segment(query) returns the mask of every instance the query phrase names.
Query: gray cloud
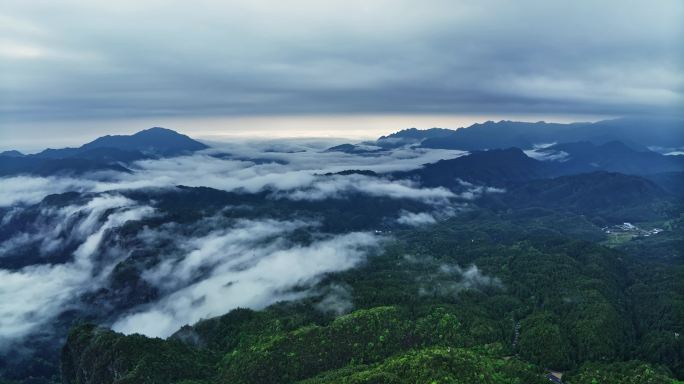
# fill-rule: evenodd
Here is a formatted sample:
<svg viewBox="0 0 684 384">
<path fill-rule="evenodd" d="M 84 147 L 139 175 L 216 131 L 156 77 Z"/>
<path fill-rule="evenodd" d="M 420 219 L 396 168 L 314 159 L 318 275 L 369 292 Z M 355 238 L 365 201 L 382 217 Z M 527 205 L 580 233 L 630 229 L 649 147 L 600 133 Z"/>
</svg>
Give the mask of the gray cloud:
<svg viewBox="0 0 684 384">
<path fill-rule="evenodd" d="M 593 114 L 674 113 L 683 101 L 682 55 L 684 6 L 679 0 L 664 0 L 656 3 L 630 0 L 556 2 L 488 0 L 434 1 L 299 1 L 284 3 L 260 1 L 139 2 L 130 0 L 81 2 L 70 0 L 35 2 L 12 0 L 3 2 L 0 48 L 0 113 L 5 123 L 48 120 L 101 119 L 171 116 L 222 116 L 310 114 L 465 113 L 572 113 Z"/>
</svg>

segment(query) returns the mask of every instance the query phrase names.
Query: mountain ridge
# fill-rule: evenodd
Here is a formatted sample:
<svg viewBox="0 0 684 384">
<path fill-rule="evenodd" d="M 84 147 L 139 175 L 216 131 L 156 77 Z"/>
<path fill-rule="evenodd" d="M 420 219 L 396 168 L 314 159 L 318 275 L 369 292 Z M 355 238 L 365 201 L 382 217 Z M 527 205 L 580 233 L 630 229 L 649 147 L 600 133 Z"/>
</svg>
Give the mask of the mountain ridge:
<svg viewBox="0 0 684 384">
<path fill-rule="evenodd" d="M 590 141 L 596 144 L 600 144 L 611 141 L 620 141 L 642 148 L 649 146 L 680 147 L 684 146 L 684 119 L 674 118 L 619 118 L 611 120 L 603 120 L 592 123 L 571 123 L 567 124 L 539 122 L 533 123 L 504 120 L 497 122 L 490 121 L 455 130 L 451 134 L 438 138 L 425 139 L 420 146 L 428 148 L 471 150 L 479 150 L 491 148 L 514 146 L 524 148 L 532 148 L 535 144 L 558 142 Z"/>
<path fill-rule="evenodd" d="M 208 148 L 205 144 L 196 141 L 187 136 L 166 128 L 154 127 L 143 130 L 131 135 L 106 135 L 75 148 L 71 147 L 56 149 L 48 148 L 38 153 L 30 155 L 25 155 L 18 151 L 8 151 L 0 153 L 0 176 L 8 176 L 24 174 L 43 176 L 48 176 L 58 174 L 72 174 L 77 175 L 94 171 L 106 171 L 131 172 L 123 164 L 148 158 L 176 156 L 189 153 Z"/>
<path fill-rule="evenodd" d="M 568 142 L 588 141 L 597 145 L 612 141 L 620 141 L 634 150 L 644 150 L 649 147 L 672 148 L 684 148 L 684 119 L 672 117 L 625 117 L 613 119 L 589 122 L 558 123 L 541 121 L 529 122 L 506 120 L 495 121 L 491 120 L 453 129 L 436 127 L 427 129 L 407 128 L 382 136 L 372 141 L 366 141 L 356 144 L 348 144 L 344 151 L 359 153 L 364 151 L 362 146 L 374 146 L 386 149 L 392 149 L 404 146 L 417 146 L 434 149 L 481 150 L 514 147 L 531 150 L 535 145 Z"/>
</svg>

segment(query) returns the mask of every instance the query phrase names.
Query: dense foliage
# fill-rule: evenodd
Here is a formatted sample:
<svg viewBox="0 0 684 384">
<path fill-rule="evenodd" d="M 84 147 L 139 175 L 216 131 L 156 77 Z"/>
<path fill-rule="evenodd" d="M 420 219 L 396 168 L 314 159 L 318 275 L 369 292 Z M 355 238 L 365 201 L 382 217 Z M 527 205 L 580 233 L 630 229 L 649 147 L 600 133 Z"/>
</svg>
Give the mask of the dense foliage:
<svg viewBox="0 0 684 384">
<path fill-rule="evenodd" d="M 556 215 L 551 211 L 494 213 L 478 210 L 427 228 L 398 231 L 383 253 L 373 257 L 361 268 L 331 275 L 322 284 L 348 287 L 356 311 L 339 317 L 315 309 L 323 297 L 316 296 L 293 303 L 282 303 L 260 311 L 241 309 L 182 329 L 169 341 L 114 334 L 85 325 L 73 331 L 63 353 L 64 383 L 125 382 L 169 382 L 284 383 L 304 380 L 308 383 L 346 382 L 351 383 L 467 382 L 500 383 L 544 382 L 544 369 L 566 371 L 565 383 L 624 382 L 630 376 L 647 383 L 672 382 L 673 377 L 682 377 L 684 344 L 678 334 L 684 333 L 684 269 L 679 258 L 666 266 L 656 259 L 652 260 L 601 246 L 602 236 L 581 235 L 598 229 L 578 216 Z M 84 369 L 91 375 L 101 375 L 96 382 L 78 373 Z M 113 345 L 125 346 L 125 353 L 118 351 Z M 465 270 L 475 264 L 477 269 Z"/>
</svg>

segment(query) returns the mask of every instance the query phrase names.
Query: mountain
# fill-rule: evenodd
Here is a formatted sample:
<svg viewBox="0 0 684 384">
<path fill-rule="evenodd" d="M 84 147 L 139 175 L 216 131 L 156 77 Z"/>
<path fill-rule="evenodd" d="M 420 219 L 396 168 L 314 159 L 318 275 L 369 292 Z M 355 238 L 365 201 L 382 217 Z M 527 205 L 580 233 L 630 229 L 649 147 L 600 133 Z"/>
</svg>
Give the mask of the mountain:
<svg viewBox="0 0 684 384">
<path fill-rule="evenodd" d="M 672 196 L 655 183 L 642 177 L 609 172 L 594 172 L 547 179 L 534 180 L 512 186 L 507 189 L 505 193 L 485 196 L 489 199 L 496 199 L 505 209 L 539 207 L 550 209 L 565 210 L 587 215 L 597 215 L 614 222 L 648 220 L 657 220 L 663 217 L 663 212 L 658 212 L 669 208 L 668 202 Z"/>
<path fill-rule="evenodd" d="M 672 117 L 634 117 L 632 118 L 623 118 L 600 121 L 586 126 L 577 132 L 575 141 L 581 141 L 583 137 L 592 142 L 597 143 L 612 141 L 621 141 L 631 146 L 652 147 L 650 146 L 663 147 L 684 147 L 684 119 L 680 117 L 676 118 Z M 563 141 L 572 141 L 567 139 Z"/>
<path fill-rule="evenodd" d="M 651 174 L 656 173 L 684 171 L 684 156 L 676 155 L 667 156 L 647 150 L 635 150 L 619 141 L 612 141 L 597 145 L 587 141 L 582 142 L 564 143 L 553 145 L 533 152 L 537 155 L 555 160 L 561 173 L 570 174 L 600 170 L 630 174 Z"/>
<path fill-rule="evenodd" d="M 666 147 L 684 147 L 684 120 L 676 118 L 620 118 L 622 119 L 606 120 L 593 123 L 576 123 L 566 124 L 539 122 L 534 123 L 509 121 L 489 121 L 456 130 L 444 136 L 429 138 L 423 141 L 421 146 L 428 148 L 457 149 L 464 150 L 478 150 L 510 147 L 531 148 L 536 144 L 566 142 L 587 141 L 597 144 L 601 144 L 612 141 L 620 141 L 638 149 L 644 149 L 649 146 Z"/>
<path fill-rule="evenodd" d="M 89 172 L 102 171 L 131 172 L 130 170 L 119 164 L 107 161 L 95 160 L 74 157 L 70 158 L 47 159 L 30 156 L 17 157 L 0 156 L 0 176 L 27 175 L 47 176 L 60 175 L 78 175 Z"/>
<path fill-rule="evenodd" d="M 17 151 L 8 151 L 0 153 L 0 176 L 8 176 L 22 174 L 30 174 L 42 176 L 47 176 L 59 174 L 69 174 L 76 175 L 88 172 L 107 170 L 121 172 L 131 172 L 123 164 L 147 158 L 164 157 L 181 155 L 208 148 L 208 146 L 169 129 L 155 127 L 141 131 L 133 135 L 104 136 L 77 148 L 48 149 L 33 155 L 24 155 Z"/>
<path fill-rule="evenodd" d="M 343 176 L 354 175 L 362 175 L 366 176 L 377 177 L 378 175 L 379 174 L 371 170 L 367 170 L 349 169 L 351 170 L 346 170 L 338 172 L 333 173 L 331 172 L 325 173 L 324 176 L 328 176 L 339 175 Z"/>
<path fill-rule="evenodd" d="M 670 213 L 663 210 L 673 209 L 670 202 L 683 198 L 682 194 L 677 194 L 681 189 L 682 182 L 676 178 L 683 173 L 659 173 L 653 176 L 653 181 L 639 175 L 658 167 L 647 168 L 648 164 L 661 163 L 670 157 L 651 152 L 636 152 L 619 143 L 609 143 L 602 146 L 595 146 L 589 143 L 574 144 L 558 146 L 578 156 L 577 160 L 557 161 L 541 161 L 528 156 L 518 148 L 500 149 L 473 152 L 469 155 L 425 165 L 419 169 L 407 172 L 393 174 L 393 177 L 417 180 L 425 187 L 445 187 L 458 192 L 475 188 L 494 187 L 506 190 L 502 193 L 484 193 L 480 204 L 497 209 L 521 209 L 537 207 L 599 216 L 607 220 L 658 220 Z M 610 168 L 619 168 L 633 170 L 635 174 L 625 174 L 616 172 Z M 611 155 L 611 147 L 617 153 L 627 153 L 627 158 Z M 590 158 L 585 161 L 578 153 L 586 155 Z M 644 159 L 638 160 L 639 154 L 643 155 Z M 645 162 L 647 166 L 642 168 L 641 162 Z M 605 159 L 615 159 L 612 163 Z M 592 161 L 600 161 L 599 165 Z M 576 150 L 579 146 L 583 151 Z"/>
<path fill-rule="evenodd" d="M 416 128 L 408 128 L 385 136 L 381 136 L 378 140 L 388 140 L 395 139 L 404 140 L 408 139 L 419 140 L 430 138 L 444 137 L 454 132 L 453 130 L 442 128 L 432 128 L 424 130 L 420 130 Z"/>
<path fill-rule="evenodd" d="M 150 157 L 137 150 L 125 150 L 109 147 L 96 147 L 98 148 L 80 150 L 77 154 L 67 157 L 70 158 L 74 158 L 110 162 L 122 162 L 126 163 L 143 159 Z"/>
<path fill-rule="evenodd" d="M 192 152 L 208 148 L 208 146 L 192 139 L 187 136 L 166 128 L 154 127 L 136 133 L 132 135 L 109 135 L 98 138 L 77 148 L 51 149 L 47 149 L 37 154 L 36 157 L 51 158 L 82 157 L 83 153 L 91 150 L 104 148 L 113 149 L 126 152 L 130 151 L 143 153 L 147 156 L 173 156 Z"/>
<path fill-rule="evenodd" d="M 477 123 L 465 128 L 458 129 L 447 135 L 441 137 L 425 139 L 420 146 L 427 148 L 470 150 L 480 150 L 511 147 L 530 148 L 535 144 L 542 143 L 554 142 L 559 133 L 569 127 L 564 124 L 539 122 L 535 123 L 504 121 L 497 122 L 489 121 L 482 123 Z M 574 127 L 582 125 L 578 123 Z"/>
<path fill-rule="evenodd" d="M 6 151 L 0 152 L 0 156 L 9 157 L 21 157 L 25 156 L 24 154 L 16 150 L 10 150 Z"/>
<path fill-rule="evenodd" d="M 325 152 L 341 152 L 351 154 L 362 154 L 360 155 L 381 151 L 383 148 L 377 146 L 364 144 L 342 144 L 335 146 L 331 147 L 325 150 Z"/>
<path fill-rule="evenodd" d="M 208 146 L 192 139 L 187 136 L 165 128 L 155 127 L 138 132 L 133 135 L 124 135 L 104 136 L 82 146 L 80 150 L 88 150 L 98 148 L 112 148 L 129 151 L 132 150 L 139 151 L 148 155 L 173 156 L 196 151 L 208 148 Z"/>
<path fill-rule="evenodd" d="M 328 148 L 326 152 L 341 152 L 357 154 L 361 154 L 375 152 L 382 150 L 387 150 L 402 147 L 408 145 L 420 144 L 424 140 L 431 138 L 439 138 L 447 136 L 454 132 L 453 130 L 441 128 L 432 128 L 424 130 L 420 130 L 416 128 L 409 128 L 391 134 L 386 136 L 382 136 L 374 141 L 367 141 L 357 144 L 344 144 Z"/>
<path fill-rule="evenodd" d="M 512 182 L 524 181 L 554 175 L 554 168 L 552 164 L 528 157 L 520 148 L 509 148 L 507 149 L 497 149 L 486 151 L 477 151 L 465 156 L 447 160 L 442 160 L 432 164 L 428 164 L 417 170 L 395 174 L 396 177 L 418 178 L 422 185 L 432 187 L 439 186 L 450 187 L 459 185 L 459 179 L 467 182 L 498 186 L 505 186 Z"/>
<path fill-rule="evenodd" d="M 670 193 L 675 196 L 684 197 L 684 172 L 666 172 L 662 173 L 658 173 L 645 176 L 658 185 L 662 188 Z"/>
<path fill-rule="evenodd" d="M 410 144 L 414 144 L 422 142 L 424 140 L 434 138 L 439 138 L 447 136 L 454 132 L 453 130 L 442 128 L 432 128 L 424 130 L 420 130 L 416 128 L 408 128 L 386 136 L 382 136 L 373 144 L 385 148 L 394 148 Z"/>
<path fill-rule="evenodd" d="M 34 158 L 55 159 L 59 159 L 68 157 L 77 156 L 81 149 L 82 148 L 73 148 L 69 147 L 67 148 L 60 148 L 58 149 L 48 148 L 40 152 L 33 155 L 28 155 Z"/>
<path fill-rule="evenodd" d="M 381 137 L 374 141 L 364 142 L 358 145 L 346 144 L 331 148 L 330 150 L 352 153 L 364 152 L 363 145 L 391 149 L 409 145 L 418 145 L 425 148 L 439 149 L 476 150 L 497 149 L 515 147 L 525 149 L 530 149 L 541 144 L 576 142 L 588 142 L 599 145 L 613 141 L 620 141 L 632 149 L 644 151 L 649 147 L 670 148 L 684 148 L 684 118 L 650 117 L 647 118 L 624 118 L 600 121 L 593 123 L 549 123 L 542 121 L 533 123 L 503 120 L 498 122 L 488 121 L 457 129 L 433 128 L 422 130 L 414 128 L 406 129 Z"/>
<path fill-rule="evenodd" d="M 327 295 L 324 290 L 300 301 L 276 304 L 257 311 L 241 308 L 182 327 L 168 339 L 148 338 L 137 334 L 125 335 L 89 324 L 80 325 L 71 330 L 61 354 L 62 383 L 299 383 L 488 383 L 492 384 L 547 383 L 544 367 L 590 378 L 568 384 L 592 383 L 591 377 L 618 377 L 614 382 L 674 384 L 672 376 L 682 377 L 684 369 L 678 357 L 683 343 L 672 334 L 681 330 L 682 294 L 678 283 L 684 270 L 677 266 L 661 268 L 604 246 L 566 236 L 583 222 L 581 217 L 563 214 L 564 223 L 556 228 L 538 216 L 530 218 L 516 212 L 497 215 L 481 211 L 465 214 L 430 228 L 395 232 L 396 243 L 353 270 L 333 274 L 322 283 L 346 287 L 352 310 L 346 314 L 320 312 L 321 304 L 339 302 L 343 298 Z M 457 265 L 478 265 L 460 276 Z M 600 234 L 600 228 L 588 226 Z"/>
<path fill-rule="evenodd" d="M 518 148 L 498 149 L 474 152 L 454 159 L 442 160 L 412 171 L 395 173 L 393 177 L 404 178 L 417 178 L 423 185 L 433 187 L 439 186 L 454 187 L 459 185 L 459 179 L 464 181 L 498 187 L 506 187 L 512 184 L 538 179 L 601 171 L 638 175 L 643 175 L 684 171 L 684 156 L 668 156 L 649 151 L 636 151 L 619 142 L 613 142 L 597 145 L 587 142 L 565 143 L 530 151 L 524 151 Z"/>
</svg>

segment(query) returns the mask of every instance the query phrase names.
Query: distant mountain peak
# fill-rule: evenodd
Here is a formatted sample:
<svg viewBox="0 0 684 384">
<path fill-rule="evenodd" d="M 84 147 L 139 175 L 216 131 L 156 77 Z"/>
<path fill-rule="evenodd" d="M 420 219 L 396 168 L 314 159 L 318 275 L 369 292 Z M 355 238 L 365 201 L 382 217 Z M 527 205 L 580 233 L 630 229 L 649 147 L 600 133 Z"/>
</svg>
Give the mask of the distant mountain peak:
<svg viewBox="0 0 684 384">
<path fill-rule="evenodd" d="M 206 145 L 168 128 L 158 127 L 153 127 L 138 132 L 132 135 L 109 135 L 98 138 L 91 142 L 80 147 L 81 150 L 86 149 L 101 148 L 105 147 L 133 151 L 139 151 L 143 153 L 157 155 L 175 155 L 192 152 L 199 150 L 209 148 Z"/>
<path fill-rule="evenodd" d="M 133 136 L 140 135 L 142 135 L 152 133 L 163 133 L 179 135 L 188 137 L 187 136 L 179 133 L 178 132 L 168 128 L 156 126 L 154 127 L 148 128 L 135 133 Z"/>
<path fill-rule="evenodd" d="M 10 150 L 6 151 L 0 152 L 0 156 L 13 157 L 22 157 L 26 155 L 21 152 L 16 150 Z"/>
<path fill-rule="evenodd" d="M 108 135 L 100 137 L 77 148 L 47 149 L 35 155 L 24 155 L 17 151 L 7 151 L 0 154 L 4 158 L 0 168 L 0 175 L 30 174 L 51 175 L 60 173 L 80 174 L 100 170 L 111 170 L 123 172 L 131 172 L 121 165 L 142 159 L 182 155 L 208 148 L 208 146 L 187 136 L 166 128 L 154 127 L 137 132 L 132 135 Z"/>
</svg>

